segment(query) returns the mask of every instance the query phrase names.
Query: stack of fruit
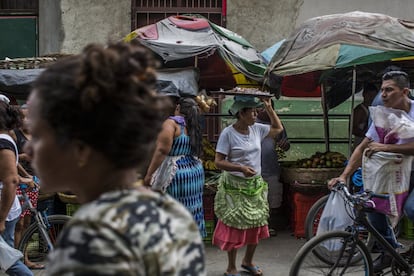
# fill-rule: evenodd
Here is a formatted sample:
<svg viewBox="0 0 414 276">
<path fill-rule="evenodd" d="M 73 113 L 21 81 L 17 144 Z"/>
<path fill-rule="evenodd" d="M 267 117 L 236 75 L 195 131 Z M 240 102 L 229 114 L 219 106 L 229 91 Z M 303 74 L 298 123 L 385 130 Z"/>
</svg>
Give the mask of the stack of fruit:
<svg viewBox="0 0 414 276">
<path fill-rule="evenodd" d="M 296 162 L 294 167 L 301 168 L 339 168 L 344 167 L 345 164 L 344 164 L 347 159 L 342 153 L 328 151 L 324 153 L 320 152 L 317 152 L 310 157 L 311 158 L 298 159 Z"/>
<path fill-rule="evenodd" d="M 214 162 L 215 154 L 215 149 L 213 145 L 205 138 L 203 138 L 202 143 L 203 152 L 203 156 L 202 161 L 203 159 L 203 165 L 204 169 L 210 171 L 214 171 L 218 170 Z"/>
</svg>

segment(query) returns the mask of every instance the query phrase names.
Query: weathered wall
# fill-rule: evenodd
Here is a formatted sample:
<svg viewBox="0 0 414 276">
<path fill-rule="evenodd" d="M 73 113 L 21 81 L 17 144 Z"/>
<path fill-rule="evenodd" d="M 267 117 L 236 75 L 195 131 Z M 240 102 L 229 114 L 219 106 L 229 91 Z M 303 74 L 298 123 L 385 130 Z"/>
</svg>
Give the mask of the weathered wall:
<svg viewBox="0 0 414 276">
<path fill-rule="evenodd" d="M 262 51 L 290 34 L 298 24 L 312 17 L 328 14 L 346 12 L 355 10 L 384 13 L 400 18 L 414 20 L 414 1 L 410 0 L 296 0 L 227 0 L 227 28 L 241 35 L 253 44 L 258 50 Z M 40 55 L 52 53 L 78 53 L 88 42 L 98 42 L 105 43 L 111 40 L 118 40 L 130 32 L 131 12 L 131 0 L 39 0 L 40 4 L 39 15 L 39 51 Z"/>
<path fill-rule="evenodd" d="M 61 0 L 39 0 L 39 55 L 59 53 L 61 48 L 64 37 L 61 14 Z"/>
<path fill-rule="evenodd" d="M 264 50 L 285 37 L 294 29 L 296 20 L 298 16 L 300 7 L 303 5 L 304 0 L 280 0 L 274 1 L 252 0 L 228 0 L 227 17 L 227 28 L 239 34 L 244 37 L 249 41 L 260 51 Z"/>
<path fill-rule="evenodd" d="M 91 42 L 105 43 L 118 40 L 130 32 L 131 12 L 131 0 L 90 0 L 86 1 L 78 0 L 62 0 L 51 3 L 55 0 L 40 0 L 41 4 L 41 10 L 39 15 L 45 16 L 44 20 L 45 24 L 39 25 L 39 38 L 42 42 L 39 49 L 41 54 L 54 53 L 58 52 L 63 53 L 77 53 L 86 45 Z M 48 22 L 53 24 L 46 24 Z"/>
</svg>

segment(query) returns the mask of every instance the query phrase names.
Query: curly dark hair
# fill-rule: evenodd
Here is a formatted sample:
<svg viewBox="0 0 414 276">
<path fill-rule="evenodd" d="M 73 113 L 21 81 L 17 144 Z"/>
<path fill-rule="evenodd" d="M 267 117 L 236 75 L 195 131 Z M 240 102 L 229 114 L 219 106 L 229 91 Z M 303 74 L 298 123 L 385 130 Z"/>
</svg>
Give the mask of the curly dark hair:
<svg viewBox="0 0 414 276">
<path fill-rule="evenodd" d="M 65 58 L 48 67 L 38 78 L 33 85 L 33 90 L 40 101 L 40 115 L 55 131 L 59 144 L 63 145 L 74 139 L 79 139 L 101 153 L 118 168 L 127 168 L 136 167 L 141 172 L 148 159 L 152 145 L 155 140 L 163 122 L 164 107 L 152 89 L 156 80 L 153 57 L 150 51 L 141 45 L 119 42 L 111 44 L 106 47 L 96 44 L 91 44 L 84 48 L 82 54 Z"/>
<path fill-rule="evenodd" d="M 8 131 L 22 126 L 22 119 L 19 108 L 15 106 L 10 105 L 4 101 L 0 101 L 0 130 L 3 131 Z"/>
</svg>

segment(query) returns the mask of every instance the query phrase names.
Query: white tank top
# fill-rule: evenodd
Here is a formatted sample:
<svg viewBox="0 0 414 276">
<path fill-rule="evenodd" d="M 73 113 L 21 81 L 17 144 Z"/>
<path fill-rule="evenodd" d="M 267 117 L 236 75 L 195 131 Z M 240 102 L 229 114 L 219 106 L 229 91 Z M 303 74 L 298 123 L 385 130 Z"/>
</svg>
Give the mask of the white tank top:
<svg viewBox="0 0 414 276">
<path fill-rule="evenodd" d="M 15 195 L 15 198 L 10 210 L 6 219 L 6 221 L 10 221 L 15 219 L 18 218 L 21 213 L 21 206 L 19 201 L 17 195 Z M 16 156 L 16 167 L 18 163 L 18 154 L 17 147 L 14 141 L 9 135 L 5 134 L 0 134 L 0 139 L 5 139 L 9 141 L 13 144 L 15 150 Z M 3 186 L 3 184 L 0 180 L 0 197 Z"/>
</svg>

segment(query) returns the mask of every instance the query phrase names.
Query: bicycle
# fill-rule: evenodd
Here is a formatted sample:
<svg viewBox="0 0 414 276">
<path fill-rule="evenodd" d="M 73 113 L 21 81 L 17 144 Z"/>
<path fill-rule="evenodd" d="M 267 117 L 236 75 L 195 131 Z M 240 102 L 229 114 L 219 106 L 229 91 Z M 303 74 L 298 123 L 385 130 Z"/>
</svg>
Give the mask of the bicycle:
<svg viewBox="0 0 414 276">
<path fill-rule="evenodd" d="M 413 266 L 412 263 L 414 256 L 403 256 L 399 254 L 372 225 L 367 218 L 367 212 L 375 212 L 375 204 L 371 199 L 375 197 L 380 198 L 387 198 L 387 195 L 380 195 L 367 191 L 356 194 L 350 194 L 344 183 L 339 183 L 333 188 L 338 191 L 342 189 L 347 210 L 353 210 L 348 214 L 354 219 L 354 224 L 346 228 L 344 231 L 338 230 L 327 232 L 310 239 L 298 252 L 293 261 L 289 276 L 314 275 L 374 275 L 373 268 L 373 262 L 370 251 L 366 244 L 360 239 L 360 231 L 367 231 L 386 252 L 393 258 L 391 266 L 392 275 L 398 276 L 412 275 Z"/>
<path fill-rule="evenodd" d="M 305 219 L 305 238 L 307 241 L 316 236 L 317 229 L 319 224 L 321 215 L 328 200 L 329 194 L 322 197 L 313 204 L 309 210 Z M 375 250 L 374 245 L 375 247 L 374 239 L 372 239 L 368 232 L 363 233 L 361 228 L 361 238 L 367 245 L 370 251 Z M 394 228 L 394 233 L 396 237 L 400 237 L 399 236 L 401 232 L 402 223 L 401 225 L 402 217 L 399 222 Z"/>
<path fill-rule="evenodd" d="M 22 194 L 21 196 L 24 203 L 22 207 L 23 210 L 29 209 L 32 215 L 33 221 L 25 231 L 23 232 L 21 240 L 18 246 L 18 250 L 22 252 L 25 257 L 25 259 L 35 263 L 41 263 L 45 262 L 48 253 L 53 250 L 57 240 L 57 238 L 64 225 L 72 218 L 66 215 L 47 215 L 46 210 L 41 212 L 36 209 L 31 203 L 26 191 L 29 185 L 25 184 L 19 184 Z"/>
</svg>

